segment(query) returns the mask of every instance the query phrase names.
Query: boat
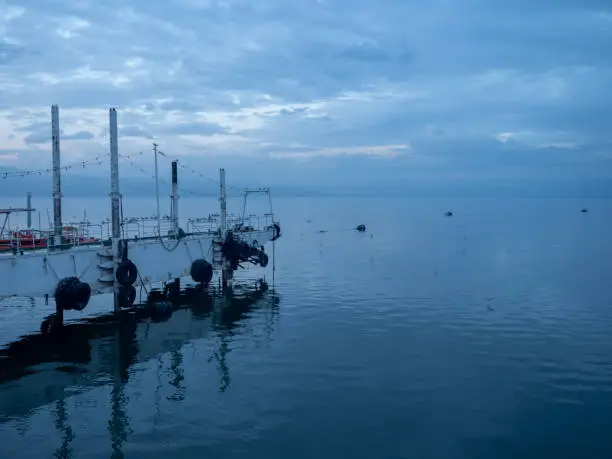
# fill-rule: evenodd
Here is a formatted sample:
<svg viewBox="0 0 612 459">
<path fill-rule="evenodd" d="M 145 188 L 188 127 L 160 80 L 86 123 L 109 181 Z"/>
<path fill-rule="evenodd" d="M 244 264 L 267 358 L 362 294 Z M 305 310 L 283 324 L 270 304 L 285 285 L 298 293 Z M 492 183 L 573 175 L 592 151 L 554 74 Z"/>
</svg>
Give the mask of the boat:
<svg viewBox="0 0 612 459">
<path fill-rule="evenodd" d="M 62 205 L 59 135 L 59 109 L 55 104 L 51 109 L 52 152 L 53 162 L 53 219 L 50 230 L 31 229 L 30 215 L 33 210 L 30 204 L 24 209 L 5 209 L 5 224 L 11 214 L 17 212 L 28 212 L 28 228 L 24 230 L 17 229 L 2 237 L 2 249 L 0 253 L 0 297 L 16 296 L 54 299 L 58 321 L 63 323 L 63 310 L 84 310 L 92 295 L 113 294 L 115 311 L 133 306 L 137 288 L 149 290 L 154 286 L 166 287 L 170 284 L 180 286 L 181 279 L 187 279 L 203 288 L 218 280 L 223 287 L 231 287 L 235 271 L 250 265 L 266 267 L 270 261 L 264 247 L 268 243 L 274 243 L 281 235 L 280 225 L 273 214 L 269 188 L 245 189 L 243 215 L 233 216 L 227 212 L 225 168 L 219 169 L 219 212 L 203 217 L 189 218 L 184 229 L 179 222 L 178 161 L 171 162 L 172 195 L 169 217 L 162 217 L 159 202 L 157 144 L 153 144 L 156 174 L 157 212 L 154 217 L 122 217 L 123 198 L 120 192 L 117 112 L 114 107 L 109 110 L 110 139 L 111 217 L 100 224 L 85 221 L 74 224 L 63 224 L 61 211 Z M 269 211 L 258 215 L 246 214 L 247 199 L 254 194 L 263 194 L 269 202 Z"/>
</svg>

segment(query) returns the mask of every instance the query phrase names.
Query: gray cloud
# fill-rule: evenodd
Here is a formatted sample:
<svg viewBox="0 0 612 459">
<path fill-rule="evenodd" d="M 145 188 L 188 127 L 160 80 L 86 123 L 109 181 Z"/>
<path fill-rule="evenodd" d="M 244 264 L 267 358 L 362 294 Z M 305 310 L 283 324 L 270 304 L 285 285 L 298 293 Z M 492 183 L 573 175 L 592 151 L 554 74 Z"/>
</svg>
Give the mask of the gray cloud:
<svg viewBox="0 0 612 459">
<path fill-rule="evenodd" d="M 215 124 L 207 123 L 191 123 L 179 124 L 175 126 L 171 127 L 164 128 L 163 131 L 167 133 L 182 135 L 206 135 L 224 133 L 227 131 L 221 127 Z"/>
<path fill-rule="evenodd" d="M 131 126 L 121 126 L 121 135 L 131 137 L 139 137 L 148 139 L 152 139 L 153 137 L 152 135 L 145 131 L 142 127 L 133 125 Z"/>
<path fill-rule="evenodd" d="M 78 132 L 73 134 L 67 135 L 63 135 L 63 139 L 66 140 L 90 140 L 94 138 L 94 136 L 92 133 L 85 131 L 80 131 Z"/>
<path fill-rule="evenodd" d="M 21 0 L 17 6 L 26 11 L 0 24 L 0 64 L 3 68 L 0 104 L 4 119 L 16 123 L 6 135 L 19 135 L 27 145 L 48 142 L 49 123 L 26 126 L 18 120 L 49 115 L 39 108 L 54 103 L 74 112 L 65 121 L 77 123 L 88 109 L 119 106 L 122 134 L 134 141 L 161 137 L 168 149 L 242 153 L 264 158 L 275 152 L 305 152 L 326 149 L 355 150 L 362 146 L 411 145 L 411 154 L 375 164 L 380 170 L 395 173 L 403 167 L 415 175 L 459 171 L 463 174 L 568 175 L 612 172 L 609 141 L 612 95 L 608 88 L 612 72 L 612 8 L 609 1 L 529 0 L 495 3 L 483 0 L 385 1 L 383 6 L 372 0 L 340 0 L 289 2 L 282 0 L 203 2 L 188 0 L 154 3 L 138 0 L 98 3 L 61 1 Z M 371 169 L 373 163 L 357 157 L 340 159 L 343 173 L 358 175 L 360 168 Z M 75 134 L 85 140 L 94 132 L 104 132 L 106 119 L 102 118 Z M 200 136 L 202 145 L 185 144 L 181 137 Z M 335 167 L 331 158 L 316 157 L 317 162 Z M 272 160 L 269 167 L 278 167 L 278 160 Z"/>
<path fill-rule="evenodd" d="M 29 145 L 43 144 L 46 143 L 51 142 L 51 122 L 38 122 L 19 127 L 14 130 L 17 132 L 26 132 L 28 133 L 24 138 L 25 143 Z M 72 134 L 66 134 L 64 130 L 60 128 L 60 140 L 91 140 L 96 137 L 90 132 L 82 130 Z"/>
</svg>

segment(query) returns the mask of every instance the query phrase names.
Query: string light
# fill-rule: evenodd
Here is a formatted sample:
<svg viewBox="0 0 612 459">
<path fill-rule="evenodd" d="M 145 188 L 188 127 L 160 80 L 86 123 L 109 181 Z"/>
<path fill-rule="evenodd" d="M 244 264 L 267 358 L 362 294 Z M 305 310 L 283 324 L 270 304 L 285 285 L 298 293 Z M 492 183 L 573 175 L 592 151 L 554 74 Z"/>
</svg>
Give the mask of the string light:
<svg viewBox="0 0 612 459">
<path fill-rule="evenodd" d="M 36 170 L 10 171 L 0 172 L 0 177 L 3 179 L 16 178 L 20 178 L 28 176 L 40 176 L 44 174 L 53 172 L 55 168 L 51 168 Z M 85 161 L 81 161 L 64 166 L 60 166 L 59 170 L 66 171 L 77 168 L 85 168 L 95 164 L 99 165 L 103 164 L 103 159 L 109 158 L 109 154 L 97 156 L 93 159 Z"/>
<path fill-rule="evenodd" d="M 133 167 L 154 180 L 156 175 L 152 175 L 142 167 L 137 164 L 132 158 L 136 155 L 120 155 L 120 159 L 127 160 Z M 195 191 L 179 186 L 178 188 L 182 193 L 186 193 L 194 196 L 203 197 L 208 197 L 205 193 Z M 167 185 L 171 185 L 168 181 L 162 178 L 158 178 L 159 181 Z M 143 153 L 139 153 L 139 155 Z"/>
<path fill-rule="evenodd" d="M 173 159 L 178 162 L 178 167 L 197 176 L 201 178 L 217 185 L 220 183 L 219 181 L 206 176 L 194 169 L 186 165 L 181 161 L 177 159 Z M 179 190 L 198 196 L 206 196 L 206 194 L 191 191 L 179 186 Z M 139 153 L 130 155 L 120 155 L 120 158 L 124 158 L 130 160 L 136 156 L 141 156 L 145 153 L 140 152 Z M 234 190 L 241 194 L 245 191 L 240 188 L 230 185 L 225 185 L 230 189 Z M 161 156 L 171 161 L 172 161 L 172 158 L 162 151 L 158 150 L 157 153 Z M 135 162 L 131 162 L 131 164 L 144 173 L 148 175 L 150 174 L 142 168 L 138 166 Z M 167 184 L 169 183 L 161 178 L 158 179 L 162 182 Z M 152 178 L 156 178 L 153 174 Z"/>
<path fill-rule="evenodd" d="M 4 179 L 17 178 L 22 178 L 28 176 L 38 176 L 54 172 L 54 167 L 44 169 L 36 170 L 8 171 L 0 172 L 0 178 Z M 66 171 L 79 168 L 84 169 L 93 165 L 101 165 L 110 157 L 110 153 L 97 156 L 90 160 L 76 162 L 65 166 L 61 166 L 59 170 Z M 129 155 L 119 155 L 120 159 L 128 160 L 131 165 L 143 173 L 153 178 L 156 178 L 137 164 L 133 159 L 145 155 L 145 152 L 140 151 Z M 176 159 L 178 165 L 181 169 L 210 182 L 218 185 L 219 181 L 206 176 Z M 208 196 L 204 193 L 195 191 L 179 186 L 180 191 L 196 196 Z M 244 190 L 228 184 L 227 188 L 232 189 L 242 194 Z M 167 159 L 172 160 L 166 153 L 158 150 L 158 154 Z M 166 180 L 159 178 L 160 181 L 166 184 L 170 184 Z"/>
</svg>

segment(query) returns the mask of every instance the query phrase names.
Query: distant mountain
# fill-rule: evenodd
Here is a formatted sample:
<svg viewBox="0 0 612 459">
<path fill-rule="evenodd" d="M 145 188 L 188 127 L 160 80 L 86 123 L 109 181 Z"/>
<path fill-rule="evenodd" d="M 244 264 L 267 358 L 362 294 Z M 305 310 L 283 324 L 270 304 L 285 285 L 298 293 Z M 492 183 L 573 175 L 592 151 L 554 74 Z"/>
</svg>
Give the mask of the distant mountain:
<svg viewBox="0 0 612 459">
<path fill-rule="evenodd" d="M 612 180 L 599 179 L 543 180 L 494 180 L 490 179 L 470 180 L 435 180 L 395 179 L 383 180 L 376 178 L 369 180 L 363 178 L 352 183 L 347 180 L 335 183 L 331 180 L 313 181 L 307 183 L 303 180 L 292 184 L 282 181 L 269 183 L 274 196 L 298 197 L 303 196 L 394 196 L 417 197 L 612 197 Z M 62 178 L 62 192 L 64 196 L 108 196 L 110 187 L 110 178 L 96 176 L 67 175 Z M 52 196 L 52 176 L 36 177 L 0 179 L 0 196 L 25 196 L 26 192 L 31 192 L 36 196 Z M 219 185 L 209 180 L 197 180 L 191 178 L 178 181 L 181 196 L 219 196 Z M 153 179 L 138 179 L 129 177 L 121 180 L 121 191 L 124 196 L 155 196 L 155 184 Z M 241 195 L 242 188 L 228 183 L 228 197 Z M 168 182 L 161 182 L 160 187 L 160 196 L 166 197 L 172 194 Z"/>
</svg>

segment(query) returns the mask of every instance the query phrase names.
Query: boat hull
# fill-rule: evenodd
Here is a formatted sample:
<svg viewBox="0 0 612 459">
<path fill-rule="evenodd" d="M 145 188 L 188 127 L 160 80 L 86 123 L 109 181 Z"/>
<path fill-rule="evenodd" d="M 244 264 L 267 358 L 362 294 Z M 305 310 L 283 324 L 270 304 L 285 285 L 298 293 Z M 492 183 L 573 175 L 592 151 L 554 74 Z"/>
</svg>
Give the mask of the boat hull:
<svg viewBox="0 0 612 459">
<path fill-rule="evenodd" d="M 63 250 L 37 250 L 14 254 L 0 254 L 0 296 L 43 297 L 53 297 L 59 280 L 69 277 L 76 277 L 81 281 L 89 284 L 93 294 L 109 293 L 112 288 L 104 277 L 107 273 L 100 268 L 104 261 L 99 255 L 104 252 L 108 253 L 109 248 L 99 244 L 90 244 L 71 247 Z M 191 265 L 195 259 L 203 258 L 212 263 L 215 268 L 221 267 L 213 261 L 213 247 L 218 237 L 213 233 L 201 235 L 188 235 L 181 239 L 159 238 L 128 240 L 128 258 L 137 266 L 139 274 L 135 286 L 148 285 L 189 276 Z M 271 240 L 275 232 L 271 229 L 243 232 L 239 234 L 240 239 L 251 244 L 256 240 L 259 245 Z"/>
</svg>

